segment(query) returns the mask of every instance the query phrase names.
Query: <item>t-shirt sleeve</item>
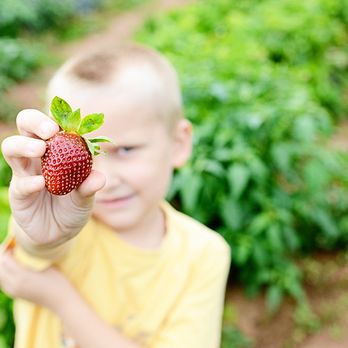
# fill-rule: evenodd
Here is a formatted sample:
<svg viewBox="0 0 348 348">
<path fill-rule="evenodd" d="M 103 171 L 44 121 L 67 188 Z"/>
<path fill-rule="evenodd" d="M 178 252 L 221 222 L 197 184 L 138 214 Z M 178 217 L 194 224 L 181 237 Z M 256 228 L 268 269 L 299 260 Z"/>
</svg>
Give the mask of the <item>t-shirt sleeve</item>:
<svg viewBox="0 0 348 348">
<path fill-rule="evenodd" d="M 156 336 L 150 348 L 180 348 L 184 347 L 197 348 L 220 348 L 222 317 L 227 278 L 230 266 L 230 249 L 225 242 L 220 244 L 216 251 L 203 253 L 195 265 L 190 281 L 165 321 L 159 332 Z"/>
</svg>

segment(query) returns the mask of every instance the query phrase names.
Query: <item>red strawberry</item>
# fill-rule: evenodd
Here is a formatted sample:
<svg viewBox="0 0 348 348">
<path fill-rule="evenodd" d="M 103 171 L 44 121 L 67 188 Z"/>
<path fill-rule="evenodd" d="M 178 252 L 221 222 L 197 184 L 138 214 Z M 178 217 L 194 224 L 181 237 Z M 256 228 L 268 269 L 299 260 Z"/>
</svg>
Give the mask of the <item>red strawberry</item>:
<svg viewBox="0 0 348 348">
<path fill-rule="evenodd" d="M 79 109 L 73 112 L 70 106 L 62 98 L 56 97 L 52 100 L 51 108 L 51 112 L 57 122 L 63 130 L 59 132 L 46 141 L 47 146 L 46 151 L 41 160 L 42 171 L 48 191 L 57 195 L 64 195 L 75 189 L 87 178 L 91 171 L 92 167 L 92 154 L 97 156 L 100 152 L 100 146 L 94 143 L 106 141 L 110 142 L 111 140 L 105 137 L 90 139 L 81 136 L 83 134 L 88 133 L 100 127 L 103 122 L 103 114 L 94 114 L 88 115 L 81 120 L 80 111 Z"/>
<path fill-rule="evenodd" d="M 68 193 L 79 186 L 88 176 L 90 174 L 92 167 L 92 156 L 83 138 L 76 134 L 60 132 L 47 141 L 47 149 L 42 159 L 42 173 L 45 179 L 46 186 L 51 193 L 59 195 L 63 195 Z"/>
</svg>

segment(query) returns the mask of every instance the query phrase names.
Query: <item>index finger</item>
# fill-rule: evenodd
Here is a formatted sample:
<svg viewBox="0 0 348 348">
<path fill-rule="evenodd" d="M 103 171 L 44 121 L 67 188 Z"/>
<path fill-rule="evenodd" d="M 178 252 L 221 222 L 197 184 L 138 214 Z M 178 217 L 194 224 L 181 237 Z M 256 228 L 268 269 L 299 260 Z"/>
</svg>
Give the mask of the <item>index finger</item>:
<svg viewBox="0 0 348 348">
<path fill-rule="evenodd" d="M 58 124 L 46 115 L 38 110 L 34 109 L 26 109 L 19 112 L 17 116 L 16 121 L 17 127 L 20 134 L 31 137 L 38 137 L 44 140 L 48 139 L 58 132 L 59 128 Z"/>
</svg>

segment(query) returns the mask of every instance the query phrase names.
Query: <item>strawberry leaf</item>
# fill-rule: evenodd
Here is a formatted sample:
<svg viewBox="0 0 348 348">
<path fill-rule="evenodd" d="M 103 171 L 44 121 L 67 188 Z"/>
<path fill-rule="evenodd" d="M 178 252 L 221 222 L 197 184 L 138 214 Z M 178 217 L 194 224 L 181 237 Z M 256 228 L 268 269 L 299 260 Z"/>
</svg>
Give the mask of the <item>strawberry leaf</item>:
<svg viewBox="0 0 348 348">
<path fill-rule="evenodd" d="M 107 142 L 113 143 L 113 140 L 110 138 L 105 136 L 101 136 L 99 137 L 93 138 L 89 138 L 89 141 L 93 142 L 91 143 Z"/>
<path fill-rule="evenodd" d="M 80 109 L 77 109 L 69 114 L 67 120 L 67 127 L 66 131 L 69 132 L 77 132 L 81 122 L 81 118 Z"/>
<path fill-rule="evenodd" d="M 104 120 L 104 115 L 101 113 L 94 113 L 96 114 L 91 114 L 84 117 L 82 120 L 78 129 L 78 133 L 81 135 L 92 132 L 93 131 L 97 129 L 103 124 Z"/>
<path fill-rule="evenodd" d="M 66 130 L 68 122 L 67 120 L 72 110 L 70 106 L 66 101 L 59 97 L 55 96 L 52 101 L 51 103 L 50 110 L 54 118 L 63 130 Z"/>
<path fill-rule="evenodd" d="M 89 141 L 88 139 L 84 138 L 85 141 L 91 154 L 94 155 L 95 155 L 95 151 L 96 152 L 94 144 Z"/>
</svg>

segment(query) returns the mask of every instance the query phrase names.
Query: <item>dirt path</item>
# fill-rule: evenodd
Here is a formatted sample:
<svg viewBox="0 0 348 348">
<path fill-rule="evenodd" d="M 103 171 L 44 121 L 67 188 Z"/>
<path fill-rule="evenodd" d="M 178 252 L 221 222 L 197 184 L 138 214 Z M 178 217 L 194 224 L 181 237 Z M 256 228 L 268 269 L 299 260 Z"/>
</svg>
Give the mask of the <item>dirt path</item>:
<svg viewBox="0 0 348 348">
<path fill-rule="evenodd" d="M 337 324 L 335 327 L 326 329 L 321 333 L 311 338 L 307 343 L 299 348 L 348 348 L 348 338 L 346 333 L 348 326 L 348 317 L 340 323 L 339 327 Z M 342 338 L 342 331 L 345 333 Z M 338 330 L 338 334 L 334 333 Z"/>
</svg>

